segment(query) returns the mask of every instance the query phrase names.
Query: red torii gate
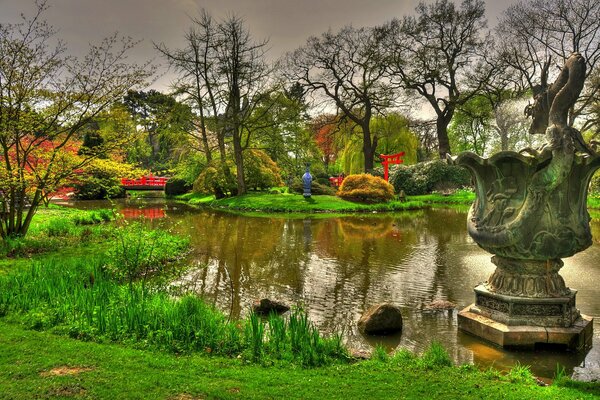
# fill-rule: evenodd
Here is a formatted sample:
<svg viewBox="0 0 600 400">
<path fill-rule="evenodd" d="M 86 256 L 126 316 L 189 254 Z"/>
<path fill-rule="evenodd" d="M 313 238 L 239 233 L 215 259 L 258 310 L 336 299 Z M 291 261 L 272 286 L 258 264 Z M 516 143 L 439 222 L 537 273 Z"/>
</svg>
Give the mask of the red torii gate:
<svg viewBox="0 0 600 400">
<path fill-rule="evenodd" d="M 380 157 L 382 161 L 382 164 L 384 168 L 384 178 L 387 182 L 388 181 L 389 177 L 389 164 L 399 164 L 403 163 L 403 159 L 401 157 L 405 155 L 405 152 L 399 152 L 399 153 L 391 155 L 385 155 L 381 154 Z"/>
</svg>

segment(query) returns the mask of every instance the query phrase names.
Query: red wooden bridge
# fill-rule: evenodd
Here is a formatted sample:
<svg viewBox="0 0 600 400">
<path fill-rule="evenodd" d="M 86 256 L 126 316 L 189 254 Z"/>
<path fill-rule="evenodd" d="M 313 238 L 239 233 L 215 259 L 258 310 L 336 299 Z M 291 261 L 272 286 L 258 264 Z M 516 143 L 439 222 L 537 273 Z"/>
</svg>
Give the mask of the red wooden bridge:
<svg viewBox="0 0 600 400">
<path fill-rule="evenodd" d="M 136 179 L 122 178 L 121 181 L 121 185 L 124 189 L 129 190 L 163 190 L 165 187 L 165 185 L 169 178 L 165 177 L 157 177 L 150 175 Z"/>
</svg>

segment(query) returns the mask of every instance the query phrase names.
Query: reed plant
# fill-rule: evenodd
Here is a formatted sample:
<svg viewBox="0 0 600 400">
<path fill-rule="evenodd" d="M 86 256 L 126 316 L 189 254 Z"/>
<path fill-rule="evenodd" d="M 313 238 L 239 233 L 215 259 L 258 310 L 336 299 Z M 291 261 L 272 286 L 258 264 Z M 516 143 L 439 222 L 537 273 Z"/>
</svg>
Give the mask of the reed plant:
<svg viewBox="0 0 600 400">
<path fill-rule="evenodd" d="M 139 281 L 123 284 L 106 268 L 103 257 L 72 261 L 50 261 L 33 263 L 28 270 L 0 276 L 0 316 L 10 315 L 30 329 L 49 330 L 83 340 L 109 341 L 153 347 L 177 353 L 188 352 L 202 352 L 230 356 L 241 356 L 252 362 L 266 362 L 270 360 L 281 360 L 299 363 L 304 366 L 317 366 L 349 358 L 339 336 L 324 339 L 301 310 L 295 310 L 287 320 L 279 316 L 271 316 L 267 322 L 252 314 L 246 321 L 228 321 L 224 314 L 210 306 L 192 293 L 178 298 L 171 297 L 162 287 L 144 285 Z"/>
</svg>

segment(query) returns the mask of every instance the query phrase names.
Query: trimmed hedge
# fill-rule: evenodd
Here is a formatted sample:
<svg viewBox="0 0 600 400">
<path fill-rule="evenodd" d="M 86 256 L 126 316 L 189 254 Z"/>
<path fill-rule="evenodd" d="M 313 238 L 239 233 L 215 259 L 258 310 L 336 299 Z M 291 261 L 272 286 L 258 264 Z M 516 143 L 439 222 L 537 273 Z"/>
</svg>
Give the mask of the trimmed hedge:
<svg viewBox="0 0 600 400">
<path fill-rule="evenodd" d="M 336 195 L 346 200 L 374 203 L 391 201 L 394 197 L 394 190 L 393 186 L 380 177 L 377 177 L 370 174 L 359 174 L 355 175 L 351 175 L 345 178 Z"/>
<path fill-rule="evenodd" d="M 458 166 L 450 165 L 441 160 L 435 160 L 415 164 L 409 166 L 401 165 L 392 169 L 390 176 L 390 182 L 398 193 L 403 190 L 406 195 L 421 195 L 428 194 L 434 191 L 453 190 L 465 187 L 471 186 L 471 177 L 468 171 L 464 168 Z"/>
</svg>

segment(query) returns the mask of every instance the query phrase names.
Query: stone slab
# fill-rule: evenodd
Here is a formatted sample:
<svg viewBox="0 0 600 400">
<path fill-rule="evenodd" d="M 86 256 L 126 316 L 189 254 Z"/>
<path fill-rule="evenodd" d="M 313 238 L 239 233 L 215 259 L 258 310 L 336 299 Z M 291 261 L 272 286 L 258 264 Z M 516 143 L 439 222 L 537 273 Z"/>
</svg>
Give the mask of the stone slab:
<svg viewBox="0 0 600 400">
<path fill-rule="evenodd" d="M 564 345 L 572 350 L 579 351 L 591 345 L 593 330 L 593 318 L 583 314 L 571 327 L 566 328 L 560 327 L 547 327 L 521 325 L 517 326 L 510 326 L 471 311 L 472 304 L 458 313 L 458 325 L 459 329 L 503 347 L 511 347 L 532 348 L 537 344 L 547 344 Z"/>
</svg>

